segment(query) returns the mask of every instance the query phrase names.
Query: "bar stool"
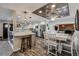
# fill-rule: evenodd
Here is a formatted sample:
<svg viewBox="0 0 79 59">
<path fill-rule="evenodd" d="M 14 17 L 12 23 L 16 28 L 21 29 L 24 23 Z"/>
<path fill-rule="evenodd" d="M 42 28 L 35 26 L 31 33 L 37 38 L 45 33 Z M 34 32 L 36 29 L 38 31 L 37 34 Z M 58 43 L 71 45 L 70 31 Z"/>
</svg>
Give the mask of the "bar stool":
<svg viewBox="0 0 79 59">
<path fill-rule="evenodd" d="M 31 49 L 32 45 L 31 35 L 30 35 L 26 37 L 27 41 L 27 48 Z"/>
<path fill-rule="evenodd" d="M 26 37 L 22 38 L 21 48 L 21 52 L 24 52 L 27 48 L 31 49 L 32 45 L 32 41 L 31 43 L 32 39 L 31 41 L 31 35 L 27 35 L 29 36 L 24 36 Z"/>
<path fill-rule="evenodd" d="M 21 48 L 21 52 L 24 52 L 26 48 L 25 47 L 26 43 L 25 42 L 26 38 L 22 38 Z"/>
</svg>

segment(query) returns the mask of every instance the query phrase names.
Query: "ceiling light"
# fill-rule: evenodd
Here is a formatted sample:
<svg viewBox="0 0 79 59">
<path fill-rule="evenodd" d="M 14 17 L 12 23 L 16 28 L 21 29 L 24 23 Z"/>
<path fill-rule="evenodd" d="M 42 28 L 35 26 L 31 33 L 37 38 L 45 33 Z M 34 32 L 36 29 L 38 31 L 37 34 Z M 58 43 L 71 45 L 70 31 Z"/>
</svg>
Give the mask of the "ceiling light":
<svg viewBox="0 0 79 59">
<path fill-rule="evenodd" d="M 54 19 L 56 18 L 51 18 L 52 21 L 56 20 Z"/>
<path fill-rule="evenodd" d="M 28 20 L 26 18 L 23 20 Z"/>
<path fill-rule="evenodd" d="M 42 11 L 39 11 L 39 13 L 42 13 Z"/>
<path fill-rule="evenodd" d="M 57 6 L 53 4 L 52 7 L 56 7 Z"/>
</svg>

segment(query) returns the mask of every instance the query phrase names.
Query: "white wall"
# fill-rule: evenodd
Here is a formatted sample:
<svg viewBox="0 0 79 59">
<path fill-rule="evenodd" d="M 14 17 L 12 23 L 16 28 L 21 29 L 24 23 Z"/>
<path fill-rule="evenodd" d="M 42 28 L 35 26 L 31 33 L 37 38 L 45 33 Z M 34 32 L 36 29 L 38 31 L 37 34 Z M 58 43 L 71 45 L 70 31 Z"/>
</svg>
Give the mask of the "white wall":
<svg viewBox="0 0 79 59">
<path fill-rule="evenodd" d="M 70 16 L 65 17 L 56 19 L 53 23 L 55 24 L 59 24 L 70 23 L 74 23 L 75 22 L 75 18 L 76 10 L 79 9 L 79 3 L 69 3 L 69 10 Z"/>
<path fill-rule="evenodd" d="M 0 22 L 0 36 L 3 36 L 3 24 L 4 23 Z"/>
<path fill-rule="evenodd" d="M 12 10 L 0 7 L 0 20 L 9 20 L 9 19 L 13 14 L 14 11 Z"/>
<path fill-rule="evenodd" d="M 79 8 L 79 3 L 69 3 L 69 6 L 70 16 L 73 16 L 71 17 L 75 16 L 77 8 L 78 10 Z"/>
<path fill-rule="evenodd" d="M 79 3 L 75 3 L 73 4 L 71 3 L 69 4 L 70 8 L 70 12 L 71 16 L 74 16 L 75 17 L 76 12 L 77 8 L 79 11 Z M 79 54 L 79 31 L 75 31 L 76 35 L 78 39 L 78 41 L 76 38 L 76 42 L 78 51 L 78 56 Z"/>
<path fill-rule="evenodd" d="M 68 24 L 76 22 L 75 21 L 75 17 L 67 16 L 69 17 L 59 18 L 61 19 L 57 19 L 52 23 L 57 24 Z"/>
</svg>

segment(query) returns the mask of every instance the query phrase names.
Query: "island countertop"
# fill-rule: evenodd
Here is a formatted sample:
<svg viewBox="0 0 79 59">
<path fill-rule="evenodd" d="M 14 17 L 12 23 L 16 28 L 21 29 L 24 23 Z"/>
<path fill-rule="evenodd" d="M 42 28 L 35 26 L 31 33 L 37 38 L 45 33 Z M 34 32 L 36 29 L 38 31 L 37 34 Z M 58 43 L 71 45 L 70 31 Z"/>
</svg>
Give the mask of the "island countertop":
<svg viewBox="0 0 79 59">
<path fill-rule="evenodd" d="M 21 49 L 22 38 L 27 37 L 29 35 L 31 35 L 31 41 L 32 39 L 31 43 L 32 41 L 32 46 L 34 46 L 35 42 L 35 33 L 32 32 L 32 31 L 26 30 L 28 31 L 18 31 L 13 33 L 14 37 L 13 44 L 13 51 L 17 51 Z"/>
<path fill-rule="evenodd" d="M 23 31 L 21 32 L 14 32 L 14 38 L 16 36 L 20 36 L 31 35 L 36 34 L 30 31 Z"/>
</svg>

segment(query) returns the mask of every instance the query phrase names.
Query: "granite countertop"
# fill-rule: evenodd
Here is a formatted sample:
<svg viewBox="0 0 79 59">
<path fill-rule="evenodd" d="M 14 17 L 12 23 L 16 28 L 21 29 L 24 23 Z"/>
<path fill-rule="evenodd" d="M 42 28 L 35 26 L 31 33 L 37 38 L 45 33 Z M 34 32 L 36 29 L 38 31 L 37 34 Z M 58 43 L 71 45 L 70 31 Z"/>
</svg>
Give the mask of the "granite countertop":
<svg viewBox="0 0 79 59">
<path fill-rule="evenodd" d="M 12 35 L 16 36 L 20 36 L 31 35 L 36 34 L 30 31 L 24 31 L 22 32 L 14 32 L 14 34 Z"/>
</svg>

